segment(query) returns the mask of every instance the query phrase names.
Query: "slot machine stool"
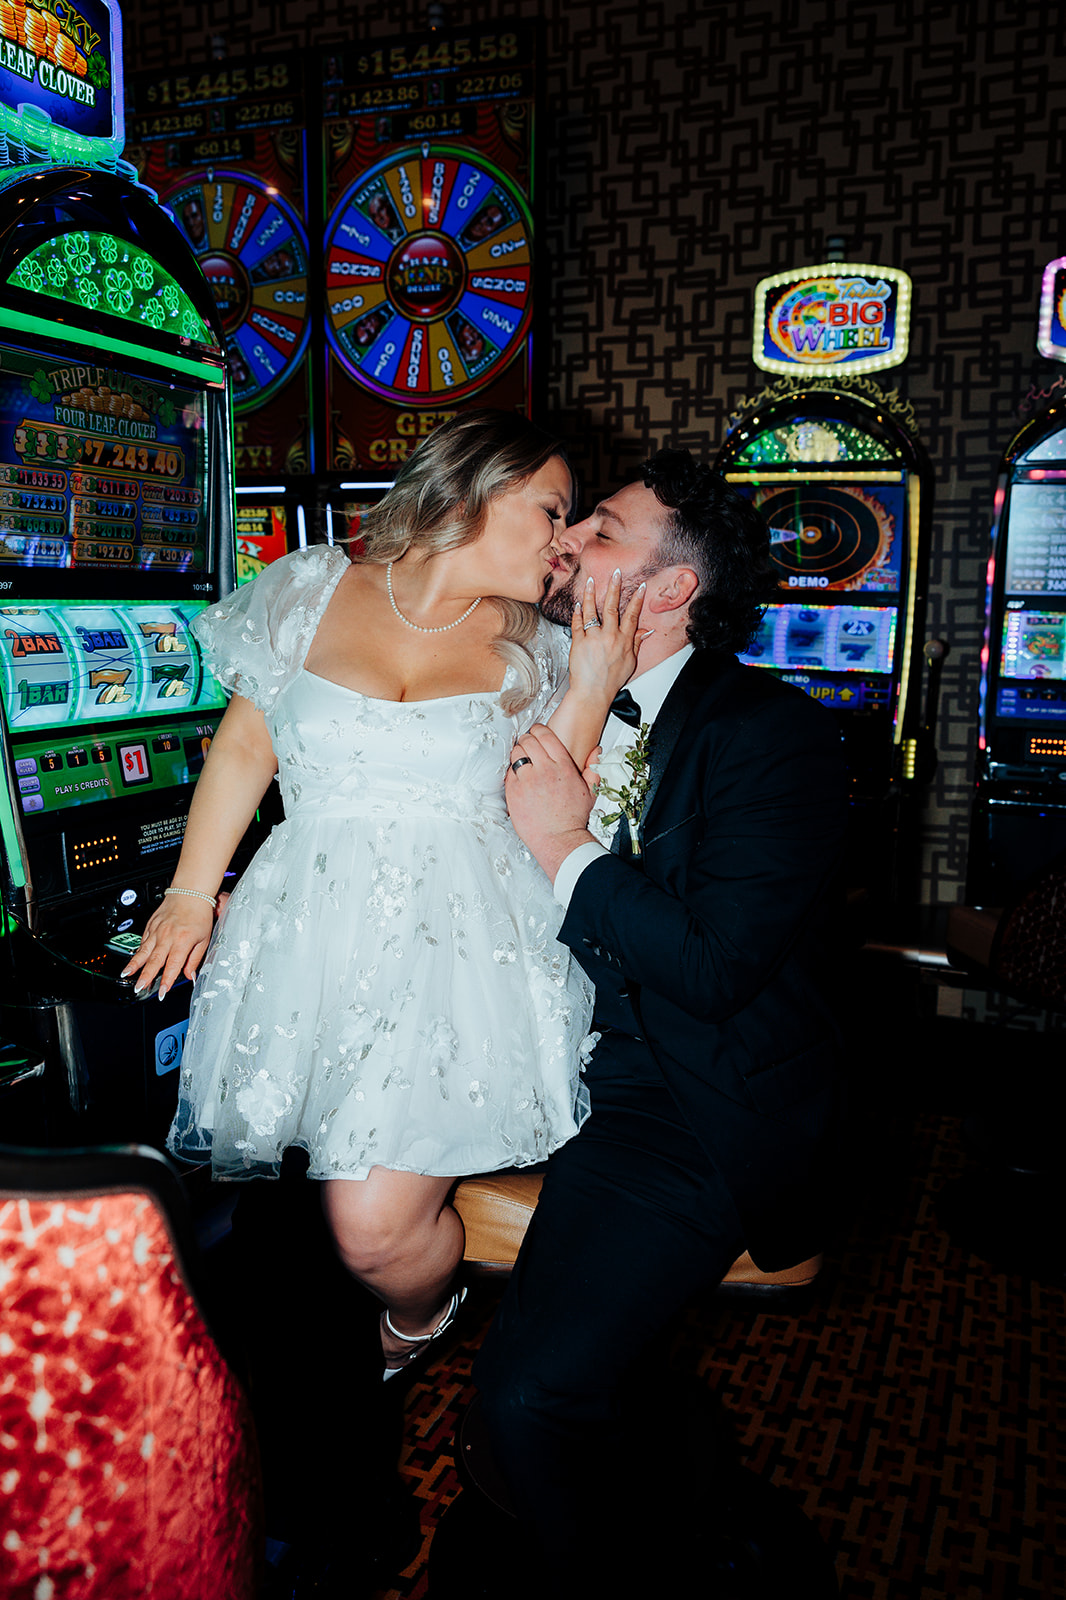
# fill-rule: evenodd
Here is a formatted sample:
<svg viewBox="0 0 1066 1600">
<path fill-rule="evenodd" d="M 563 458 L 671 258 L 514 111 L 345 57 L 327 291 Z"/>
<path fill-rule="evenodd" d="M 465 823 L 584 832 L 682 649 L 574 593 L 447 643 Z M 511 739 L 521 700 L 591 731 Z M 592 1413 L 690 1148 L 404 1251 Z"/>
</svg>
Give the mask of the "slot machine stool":
<svg viewBox="0 0 1066 1600">
<path fill-rule="evenodd" d="M 708 1592 L 735 1600 L 779 1600 L 784 1591 L 794 1600 L 832 1600 L 839 1592 L 832 1563 L 814 1529 L 788 1497 L 729 1460 L 713 1467 L 709 1489 L 723 1526 L 729 1523 L 734 1536 L 710 1557 L 706 1570 Z M 456 1435 L 456 1466 L 465 1489 L 441 1520 L 431 1548 L 429 1564 L 429 1600 L 510 1600 L 514 1590 L 517 1531 L 509 1495 L 492 1459 L 478 1399 L 465 1412 Z M 460 1182 L 452 1199 L 466 1230 L 464 1266 L 476 1276 L 501 1279 L 510 1274 L 539 1196 L 544 1170 L 536 1167 L 474 1176 Z M 714 1294 L 724 1300 L 751 1300 L 767 1308 L 793 1306 L 806 1301 L 824 1263 L 820 1254 L 781 1272 L 762 1273 L 746 1251 L 733 1265 Z M 715 1406 L 702 1386 L 676 1381 L 675 1410 L 688 1416 L 690 1433 L 706 1418 L 707 1433 L 716 1427 Z M 642 1578 L 647 1593 L 654 1593 L 654 1578 Z"/>
<path fill-rule="evenodd" d="M 484 1276 L 506 1276 L 511 1271 L 538 1199 L 543 1179 L 543 1167 L 509 1170 L 466 1178 L 459 1184 L 452 1200 L 463 1221 L 466 1237 L 464 1260 L 467 1269 Z M 782 1271 L 762 1273 L 746 1251 L 731 1267 L 716 1292 L 726 1298 L 750 1298 L 785 1305 L 813 1286 L 824 1262 L 820 1254 Z"/>
</svg>

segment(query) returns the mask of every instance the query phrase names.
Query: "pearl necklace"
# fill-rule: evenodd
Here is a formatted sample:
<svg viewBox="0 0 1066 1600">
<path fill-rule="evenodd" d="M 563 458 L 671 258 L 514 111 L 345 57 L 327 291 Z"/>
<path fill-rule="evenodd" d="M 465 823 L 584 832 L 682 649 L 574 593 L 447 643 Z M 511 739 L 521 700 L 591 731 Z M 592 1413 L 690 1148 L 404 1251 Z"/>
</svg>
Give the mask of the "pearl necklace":
<svg viewBox="0 0 1066 1600">
<path fill-rule="evenodd" d="M 388 597 L 392 610 L 402 623 L 413 630 L 428 634 L 436 634 L 451 630 L 457 627 L 469 617 L 481 602 L 482 596 L 477 597 L 462 615 L 452 623 L 439 627 L 426 627 L 413 622 L 402 613 L 395 601 L 392 584 L 392 568 L 394 563 L 390 561 L 386 567 L 386 585 Z"/>
</svg>

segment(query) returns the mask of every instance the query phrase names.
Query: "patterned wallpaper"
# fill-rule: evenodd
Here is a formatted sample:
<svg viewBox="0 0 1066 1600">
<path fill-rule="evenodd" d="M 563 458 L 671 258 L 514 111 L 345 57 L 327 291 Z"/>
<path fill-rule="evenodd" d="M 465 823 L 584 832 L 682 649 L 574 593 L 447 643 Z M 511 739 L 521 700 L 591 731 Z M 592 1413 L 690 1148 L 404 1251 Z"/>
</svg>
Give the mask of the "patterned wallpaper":
<svg viewBox="0 0 1066 1600">
<path fill-rule="evenodd" d="M 983 575 L 996 466 L 1033 389 L 1047 388 L 1059 371 L 1034 353 L 1040 273 L 1047 260 L 1066 251 L 1061 178 L 1066 162 L 1066 9 L 1056 0 L 749 0 L 744 2 L 467 0 L 439 8 L 448 27 L 518 16 L 543 18 L 547 63 L 542 250 L 547 259 L 547 413 L 572 442 L 589 494 L 605 489 L 649 449 L 674 442 L 713 456 L 736 406 L 768 380 L 750 362 L 752 295 L 758 278 L 825 258 L 827 238 L 842 237 L 846 259 L 903 267 L 916 285 L 910 359 L 881 379 L 913 404 L 934 469 L 936 501 L 927 634 L 949 641 L 940 715 L 941 766 L 923 818 L 923 899 L 939 902 L 963 897 L 977 697 Z M 131 0 L 124 6 L 127 70 L 207 60 L 215 34 L 232 55 L 423 31 L 428 7 L 399 0 L 210 0 Z"/>
</svg>

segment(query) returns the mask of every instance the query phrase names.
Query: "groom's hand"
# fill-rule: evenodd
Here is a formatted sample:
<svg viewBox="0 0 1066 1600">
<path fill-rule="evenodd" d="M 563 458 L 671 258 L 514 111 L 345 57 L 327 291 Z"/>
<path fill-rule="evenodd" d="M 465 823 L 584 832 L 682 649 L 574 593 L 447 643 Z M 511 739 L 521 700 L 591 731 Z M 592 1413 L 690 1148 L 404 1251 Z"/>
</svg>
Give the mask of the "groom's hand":
<svg viewBox="0 0 1066 1600">
<path fill-rule="evenodd" d="M 594 839 L 586 827 L 595 795 L 560 739 L 548 727 L 537 724 L 513 747 L 511 767 L 506 776 L 505 791 L 510 816 L 516 831 L 553 883 L 563 860 L 577 847 Z"/>
</svg>

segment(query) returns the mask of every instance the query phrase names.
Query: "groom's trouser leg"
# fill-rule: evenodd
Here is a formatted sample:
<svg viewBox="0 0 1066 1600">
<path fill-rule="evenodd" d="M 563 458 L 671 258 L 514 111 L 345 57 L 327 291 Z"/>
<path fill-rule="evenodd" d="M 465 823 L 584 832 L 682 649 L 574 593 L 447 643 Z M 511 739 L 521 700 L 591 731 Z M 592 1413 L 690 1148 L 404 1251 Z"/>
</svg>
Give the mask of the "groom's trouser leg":
<svg viewBox="0 0 1066 1600">
<path fill-rule="evenodd" d="M 636 1420 L 649 1395 L 644 1382 L 641 1409 L 632 1406 L 633 1375 L 642 1353 L 696 1290 L 719 1281 L 744 1246 L 739 1220 L 723 1181 L 682 1121 L 666 1089 L 602 1076 L 593 1078 L 593 1113 L 579 1135 L 554 1156 L 522 1251 L 475 1370 L 493 1450 L 522 1517 L 534 1524 L 555 1578 L 580 1572 L 605 1582 L 603 1562 L 619 1562 L 620 1573 L 657 1534 L 656 1521 L 668 1499 L 669 1461 L 649 1460 L 648 1429 Z"/>
</svg>

